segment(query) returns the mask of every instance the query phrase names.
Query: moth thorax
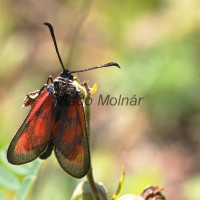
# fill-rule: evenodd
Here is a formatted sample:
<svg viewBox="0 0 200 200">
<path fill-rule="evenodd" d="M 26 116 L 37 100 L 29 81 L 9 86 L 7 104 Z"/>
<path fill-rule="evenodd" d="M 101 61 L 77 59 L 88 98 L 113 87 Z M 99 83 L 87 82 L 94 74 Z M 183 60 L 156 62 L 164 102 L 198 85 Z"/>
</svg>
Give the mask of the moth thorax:
<svg viewBox="0 0 200 200">
<path fill-rule="evenodd" d="M 62 105 L 66 105 L 66 104 L 70 103 L 71 100 L 74 96 L 76 91 L 76 87 L 72 84 L 72 80 L 70 80 L 67 76 L 66 78 L 60 77 L 58 77 L 58 78 L 54 80 L 54 87 L 55 95 L 57 98 L 57 100 L 58 104 Z"/>
</svg>

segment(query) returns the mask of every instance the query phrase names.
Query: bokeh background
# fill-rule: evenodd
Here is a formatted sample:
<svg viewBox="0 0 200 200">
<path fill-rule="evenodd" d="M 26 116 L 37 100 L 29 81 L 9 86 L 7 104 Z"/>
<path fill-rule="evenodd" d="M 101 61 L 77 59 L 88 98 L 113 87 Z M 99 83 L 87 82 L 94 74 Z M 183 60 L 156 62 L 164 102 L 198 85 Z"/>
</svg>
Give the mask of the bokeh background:
<svg viewBox="0 0 200 200">
<path fill-rule="evenodd" d="M 120 70 L 114 67 L 87 72 L 79 74 L 80 81 L 89 80 L 90 86 L 97 82 L 98 90 L 93 96 L 93 102 L 91 106 L 91 151 L 95 180 L 103 182 L 107 189 L 110 196 L 115 192 L 121 175 L 121 166 L 124 165 L 126 173 L 123 193 L 140 194 L 146 185 L 158 185 L 168 190 L 165 194 L 168 200 L 200 200 L 200 102 L 200 77 L 200 0 L 145 0 L 141 1 L 133 0 L 103 0 L 99 1 L 91 0 L 52 0 L 48 1 L 18 0 L 0 0 L 0 6 L 0 145 L 1 149 L 9 144 L 16 131 L 27 115 L 29 108 L 21 109 L 22 102 L 26 94 L 41 88 L 49 75 L 56 77 L 61 69 L 48 29 L 42 23 L 46 21 L 53 23 L 58 44 L 64 63 L 68 69 L 82 69 L 113 61 L 119 62 L 123 66 Z M 45 162 L 27 199 L 32 200 L 69 199 L 80 180 L 73 179 L 61 169 L 53 155 Z M 100 94 L 118 98 L 121 95 L 130 99 L 134 96 L 144 98 L 139 106 L 124 105 L 120 106 L 98 106 L 98 100 Z M 0 189 L 12 199 L 16 193 L 4 189 Z"/>
</svg>

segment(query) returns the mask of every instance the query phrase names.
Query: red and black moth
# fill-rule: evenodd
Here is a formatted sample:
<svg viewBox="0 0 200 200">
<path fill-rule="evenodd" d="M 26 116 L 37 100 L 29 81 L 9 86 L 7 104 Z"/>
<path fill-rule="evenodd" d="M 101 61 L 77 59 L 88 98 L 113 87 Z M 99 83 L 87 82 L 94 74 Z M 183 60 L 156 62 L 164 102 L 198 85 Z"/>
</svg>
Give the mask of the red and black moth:
<svg viewBox="0 0 200 200">
<path fill-rule="evenodd" d="M 84 108 L 78 91 L 74 84 L 74 78 L 73 73 L 78 72 L 82 72 L 103 67 L 116 66 L 120 68 L 119 64 L 115 62 L 111 62 L 106 64 L 78 71 L 72 71 L 65 69 L 57 47 L 56 41 L 53 28 L 50 23 L 43 23 L 49 28 L 59 60 L 63 69 L 59 76 L 53 80 L 50 75 L 46 84 L 42 87 L 28 115 L 11 142 L 7 154 L 7 158 L 10 163 L 18 165 L 24 164 L 32 161 L 37 158 L 45 159 L 49 157 L 54 149 L 56 157 L 61 167 L 69 174 L 74 177 L 79 178 L 83 177 L 88 173 L 90 166 L 90 154 L 88 137 L 85 118 Z"/>
</svg>

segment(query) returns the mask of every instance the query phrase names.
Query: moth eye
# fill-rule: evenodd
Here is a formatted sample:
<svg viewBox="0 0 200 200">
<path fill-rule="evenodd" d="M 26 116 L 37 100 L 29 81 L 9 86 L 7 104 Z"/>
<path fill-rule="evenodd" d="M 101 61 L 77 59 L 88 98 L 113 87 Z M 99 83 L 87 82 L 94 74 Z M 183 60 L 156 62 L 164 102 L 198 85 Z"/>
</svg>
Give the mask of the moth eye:
<svg viewBox="0 0 200 200">
<path fill-rule="evenodd" d="M 62 73 L 61 71 L 60 76 L 63 77 L 64 75 L 63 71 Z"/>
<path fill-rule="evenodd" d="M 70 80 L 73 80 L 73 75 L 71 73 L 70 78 Z"/>
</svg>

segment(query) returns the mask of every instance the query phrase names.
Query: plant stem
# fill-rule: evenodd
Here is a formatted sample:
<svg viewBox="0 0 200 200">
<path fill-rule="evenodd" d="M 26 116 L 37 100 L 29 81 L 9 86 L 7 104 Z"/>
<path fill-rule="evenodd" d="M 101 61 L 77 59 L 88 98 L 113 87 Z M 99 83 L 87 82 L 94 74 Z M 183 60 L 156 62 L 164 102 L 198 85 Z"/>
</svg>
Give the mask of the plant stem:
<svg viewBox="0 0 200 200">
<path fill-rule="evenodd" d="M 89 183 L 93 196 L 95 200 L 100 200 L 100 196 L 95 184 L 93 175 L 92 170 L 92 166 L 91 166 L 89 171 L 87 175 L 87 179 Z"/>
<path fill-rule="evenodd" d="M 89 183 L 93 196 L 94 199 L 96 200 L 100 200 L 100 198 L 99 191 L 98 191 L 96 186 L 95 183 L 92 171 L 92 166 L 91 164 L 90 169 L 87 175 L 87 179 Z M 89 104 L 86 103 L 85 106 L 85 115 L 86 125 L 88 136 L 88 140 L 90 145 L 90 108 Z M 84 85 L 84 86 L 86 90 L 87 94 L 86 93 L 86 97 L 90 97 L 90 90 L 86 82 Z"/>
</svg>

